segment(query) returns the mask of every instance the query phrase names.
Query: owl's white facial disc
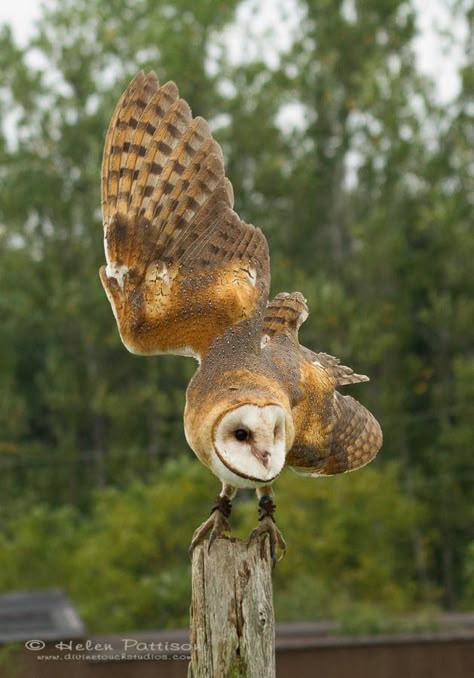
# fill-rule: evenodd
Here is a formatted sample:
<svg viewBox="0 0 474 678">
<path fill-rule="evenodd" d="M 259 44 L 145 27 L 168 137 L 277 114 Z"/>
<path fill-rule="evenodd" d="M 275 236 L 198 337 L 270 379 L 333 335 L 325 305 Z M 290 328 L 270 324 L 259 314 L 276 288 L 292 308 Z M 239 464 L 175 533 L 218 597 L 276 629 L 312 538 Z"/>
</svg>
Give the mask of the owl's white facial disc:
<svg viewBox="0 0 474 678">
<path fill-rule="evenodd" d="M 246 403 L 225 414 L 219 422 L 214 432 L 214 470 L 221 479 L 237 487 L 253 487 L 270 482 L 278 476 L 284 465 L 286 452 L 285 429 L 285 413 L 282 407 L 272 404 L 261 407 Z"/>
</svg>

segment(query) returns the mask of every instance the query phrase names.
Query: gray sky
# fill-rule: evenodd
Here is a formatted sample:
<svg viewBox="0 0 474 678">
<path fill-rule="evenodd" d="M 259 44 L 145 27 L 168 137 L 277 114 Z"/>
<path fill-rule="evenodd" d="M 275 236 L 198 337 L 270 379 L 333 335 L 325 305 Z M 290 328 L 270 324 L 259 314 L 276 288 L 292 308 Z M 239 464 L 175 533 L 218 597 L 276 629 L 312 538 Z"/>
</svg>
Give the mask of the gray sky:
<svg viewBox="0 0 474 678">
<path fill-rule="evenodd" d="M 447 29 L 450 18 L 446 0 L 413 0 L 418 12 L 418 25 L 421 33 L 414 46 L 420 70 L 434 79 L 438 98 L 442 103 L 451 100 L 459 90 L 458 70 L 464 59 L 462 46 L 467 34 L 467 27 L 460 22 L 450 25 L 456 36 L 456 44 L 447 47 L 437 34 L 435 28 Z M 294 0 L 280 0 L 280 4 L 286 9 L 288 18 L 286 22 L 275 20 L 275 0 L 248 0 L 239 10 L 237 17 L 237 26 L 229 30 L 229 40 L 232 54 L 238 59 L 252 56 L 252 45 L 258 45 L 271 39 L 264 33 L 270 28 L 272 32 L 272 42 L 284 49 L 288 41 L 289 31 L 298 19 Z M 12 26 L 16 39 L 24 45 L 32 33 L 41 10 L 42 0 L 1 0 L 0 5 L 0 24 L 6 22 Z M 246 25 L 251 23 L 257 38 L 253 34 L 249 40 Z M 266 49 L 270 61 L 276 50 Z M 258 6 L 257 15 L 252 12 Z"/>
</svg>

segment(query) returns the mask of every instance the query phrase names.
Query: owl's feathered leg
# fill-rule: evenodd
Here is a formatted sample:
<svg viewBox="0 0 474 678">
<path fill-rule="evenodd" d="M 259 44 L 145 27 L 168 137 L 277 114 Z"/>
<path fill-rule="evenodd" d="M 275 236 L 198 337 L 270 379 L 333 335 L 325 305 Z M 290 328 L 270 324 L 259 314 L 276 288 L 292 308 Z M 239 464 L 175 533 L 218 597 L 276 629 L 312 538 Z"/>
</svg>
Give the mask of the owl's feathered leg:
<svg viewBox="0 0 474 678">
<path fill-rule="evenodd" d="M 216 497 L 216 501 L 211 509 L 210 517 L 205 521 L 195 530 L 189 549 L 191 555 L 195 547 L 203 541 L 207 533 L 210 532 L 208 543 L 208 552 L 214 541 L 224 533 L 230 531 L 230 526 L 228 522 L 232 507 L 232 500 L 235 496 L 237 492 L 236 488 L 224 483 L 220 494 Z"/>
<path fill-rule="evenodd" d="M 270 539 L 270 550 L 274 567 L 277 561 L 276 555 L 277 545 L 281 550 L 281 555 L 278 560 L 282 559 L 286 552 L 286 543 L 280 531 L 275 524 L 275 520 L 273 515 L 276 507 L 272 499 L 273 491 L 271 486 L 266 486 L 257 489 L 257 496 L 259 497 L 258 512 L 259 525 L 251 532 L 249 539 L 253 540 L 264 534 L 268 534 Z"/>
</svg>

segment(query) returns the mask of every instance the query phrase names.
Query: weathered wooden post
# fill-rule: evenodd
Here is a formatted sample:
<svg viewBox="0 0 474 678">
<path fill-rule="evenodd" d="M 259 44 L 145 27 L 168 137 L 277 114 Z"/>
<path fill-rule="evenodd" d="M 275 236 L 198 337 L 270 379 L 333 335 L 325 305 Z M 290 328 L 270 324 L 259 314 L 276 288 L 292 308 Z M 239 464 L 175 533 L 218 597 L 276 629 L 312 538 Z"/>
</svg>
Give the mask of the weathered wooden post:
<svg viewBox="0 0 474 678">
<path fill-rule="evenodd" d="M 272 587 L 272 564 L 268 537 L 264 537 L 249 542 L 235 539 L 217 539 L 208 553 L 207 542 L 195 547 L 192 560 L 192 598 L 190 614 L 192 655 L 187 678 L 275 678 L 275 638 Z"/>
</svg>

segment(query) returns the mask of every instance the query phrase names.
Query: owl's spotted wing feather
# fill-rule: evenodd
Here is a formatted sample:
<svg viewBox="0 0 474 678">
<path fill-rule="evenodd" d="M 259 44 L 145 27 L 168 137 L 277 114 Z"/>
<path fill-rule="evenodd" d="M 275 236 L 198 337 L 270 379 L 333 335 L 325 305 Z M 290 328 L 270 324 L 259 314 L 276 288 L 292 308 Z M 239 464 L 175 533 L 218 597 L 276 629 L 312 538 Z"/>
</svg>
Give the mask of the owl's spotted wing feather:
<svg viewBox="0 0 474 678">
<path fill-rule="evenodd" d="M 299 473 L 312 476 L 337 474 L 356 469 L 366 464 L 375 457 L 382 443 L 382 434 L 378 422 L 366 408 L 350 396 L 344 396 L 335 390 L 337 386 L 367 381 L 367 376 L 355 374 L 351 368 L 340 364 L 339 360 L 327 354 L 314 352 L 300 345 L 298 339 L 298 328 L 308 315 L 305 301 L 301 294 L 297 292 L 290 294 L 280 294 L 268 305 L 264 319 L 262 344 L 266 345 L 279 337 L 292 343 L 299 357 L 299 368 L 298 399 L 292 410 L 295 428 L 295 439 L 286 459 L 286 464 Z"/>
<path fill-rule="evenodd" d="M 102 171 L 102 205 L 107 266 L 101 268 L 101 280 L 114 310 L 122 340 L 130 351 L 141 354 L 170 353 L 202 356 L 215 336 L 222 334 L 227 328 L 252 316 L 258 308 L 265 306 L 269 288 L 269 260 L 267 243 L 260 230 L 243 222 L 233 210 L 233 191 L 224 171 L 222 151 L 211 135 L 206 120 L 193 118 L 188 104 L 180 98 L 176 85 L 170 81 L 160 88 L 154 72 L 146 76 L 141 72 L 134 78 L 121 98 L 113 115 L 105 141 Z"/>
</svg>

